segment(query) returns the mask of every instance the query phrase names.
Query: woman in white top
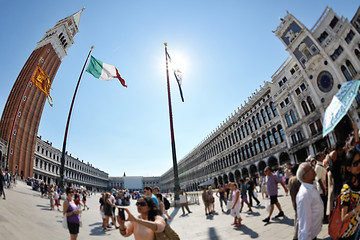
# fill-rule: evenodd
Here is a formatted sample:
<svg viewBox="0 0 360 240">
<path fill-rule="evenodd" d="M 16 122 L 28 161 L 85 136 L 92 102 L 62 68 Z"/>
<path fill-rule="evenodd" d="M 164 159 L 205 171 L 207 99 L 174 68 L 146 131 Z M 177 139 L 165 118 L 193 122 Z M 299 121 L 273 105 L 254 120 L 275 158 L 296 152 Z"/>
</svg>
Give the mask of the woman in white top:
<svg viewBox="0 0 360 240">
<path fill-rule="evenodd" d="M 234 217 L 234 222 L 230 225 L 235 225 L 235 227 L 239 227 L 241 226 L 241 222 L 242 220 L 240 214 L 241 201 L 240 200 L 240 192 L 236 183 L 231 183 L 232 188 L 232 203 L 233 203 L 230 214 Z"/>
<path fill-rule="evenodd" d="M 185 215 L 185 210 L 184 208 L 186 208 L 186 211 L 187 209 L 188 213 L 192 213 L 189 208 L 187 198 L 187 194 L 185 190 L 180 190 L 179 196 L 180 200 L 181 207 L 182 209 L 183 215 Z"/>
</svg>

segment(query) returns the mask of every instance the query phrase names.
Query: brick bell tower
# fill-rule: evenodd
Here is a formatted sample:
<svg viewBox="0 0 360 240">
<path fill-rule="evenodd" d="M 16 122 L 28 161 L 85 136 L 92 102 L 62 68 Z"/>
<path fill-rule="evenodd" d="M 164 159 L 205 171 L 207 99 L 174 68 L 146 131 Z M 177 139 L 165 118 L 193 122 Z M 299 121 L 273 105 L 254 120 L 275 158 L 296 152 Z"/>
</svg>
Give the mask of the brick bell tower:
<svg viewBox="0 0 360 240">
<path fill-rule="evenodd" d="M 35 148 L 38 129 L 44 106 L 47 96 L 29 81 L 37 65 L 39 65 L 49 77 L 51 84 L 59 67 L 68 50 L 74 42 L 74 37 L 79 31 L 78 29 L 83 9 L 74 14 L 57 22 L 55 26 L 47 31 L 42 39 L 38 42 L 36 47 L 28 59 L 20 72 L 10 93 L 3 111 L 0 123 L 0 137 L 7 141 L 8 145 L 8 153 L 7 160 L 5 164 L 9 170 L 25 177 L 33 177 L 33 165 Z"/>
</svg>

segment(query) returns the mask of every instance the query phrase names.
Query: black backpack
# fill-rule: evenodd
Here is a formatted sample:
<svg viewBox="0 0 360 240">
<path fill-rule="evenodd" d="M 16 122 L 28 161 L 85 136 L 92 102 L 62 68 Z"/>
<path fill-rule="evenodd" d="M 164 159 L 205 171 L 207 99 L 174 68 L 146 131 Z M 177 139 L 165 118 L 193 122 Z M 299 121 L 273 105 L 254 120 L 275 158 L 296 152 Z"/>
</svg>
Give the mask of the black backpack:
<svg viewBox="0 0 360 240">
<path fill-rule="evenodd" d="M 163 200 L 166 211 L 167 210 L 170 208 L 170 203 L 165 196 L 164 198 L 163 196 Z"/>
</svg>

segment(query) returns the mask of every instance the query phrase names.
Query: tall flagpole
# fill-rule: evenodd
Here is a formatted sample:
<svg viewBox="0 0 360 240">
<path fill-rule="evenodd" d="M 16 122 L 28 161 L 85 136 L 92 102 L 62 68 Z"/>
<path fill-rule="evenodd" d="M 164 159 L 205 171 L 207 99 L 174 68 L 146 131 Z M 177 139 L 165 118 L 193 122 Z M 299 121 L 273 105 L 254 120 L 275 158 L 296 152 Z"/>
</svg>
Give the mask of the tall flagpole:
<svg viewBox="0 0 360 240">
<path fill-rule="evenodd" d="M 167 43 L 164 43 L 165 47 L 166 67 L 167 81 L 168 101 L 169 108 L 170 128 L 171 135 L 172 155 L 173 161 L 174 181 L 174 188 L 175 200 L 179 200 L 179 194 L 180 188 L 179 183 L 178 172 L 177 163 L 176 152 L 174 134 L 173 124 L 172 109 L 171 103 L 170 86 L 168 68 L 168 60 L 167 47 Z"/>
<path fill-rule="evenodd" d="M 62 152 L 61 162 L 60 173 L 59 186 L 62 192 L 64 192 L 64 175 L 65 161 L 66 149 L 66 145 L 68 130 L 71 116 L 72 112 L 73 106 L 77 92 L 80 82 L 82 75 L 88 60 L 94 47 L 93 45 L 87 57 L 87 58 L 83 67 L 77 83 L 73 97 L 70 108 L 67 121 L 64 138 Z"/>
</svg>

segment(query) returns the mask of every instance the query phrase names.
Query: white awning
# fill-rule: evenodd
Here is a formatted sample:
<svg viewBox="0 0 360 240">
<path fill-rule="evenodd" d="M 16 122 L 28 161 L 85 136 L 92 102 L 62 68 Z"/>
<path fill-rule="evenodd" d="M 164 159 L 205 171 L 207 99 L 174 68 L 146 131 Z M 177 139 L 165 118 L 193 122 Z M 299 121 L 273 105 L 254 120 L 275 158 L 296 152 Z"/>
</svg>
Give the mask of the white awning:
<svg viewBox="0 0 360 240">
<path fill-rule="evenodd" d="M 212 185 L 213 184 L 213 180 L 211 179 L 210 179 L 198 185 L 201 186 Z"/>
</svg>

